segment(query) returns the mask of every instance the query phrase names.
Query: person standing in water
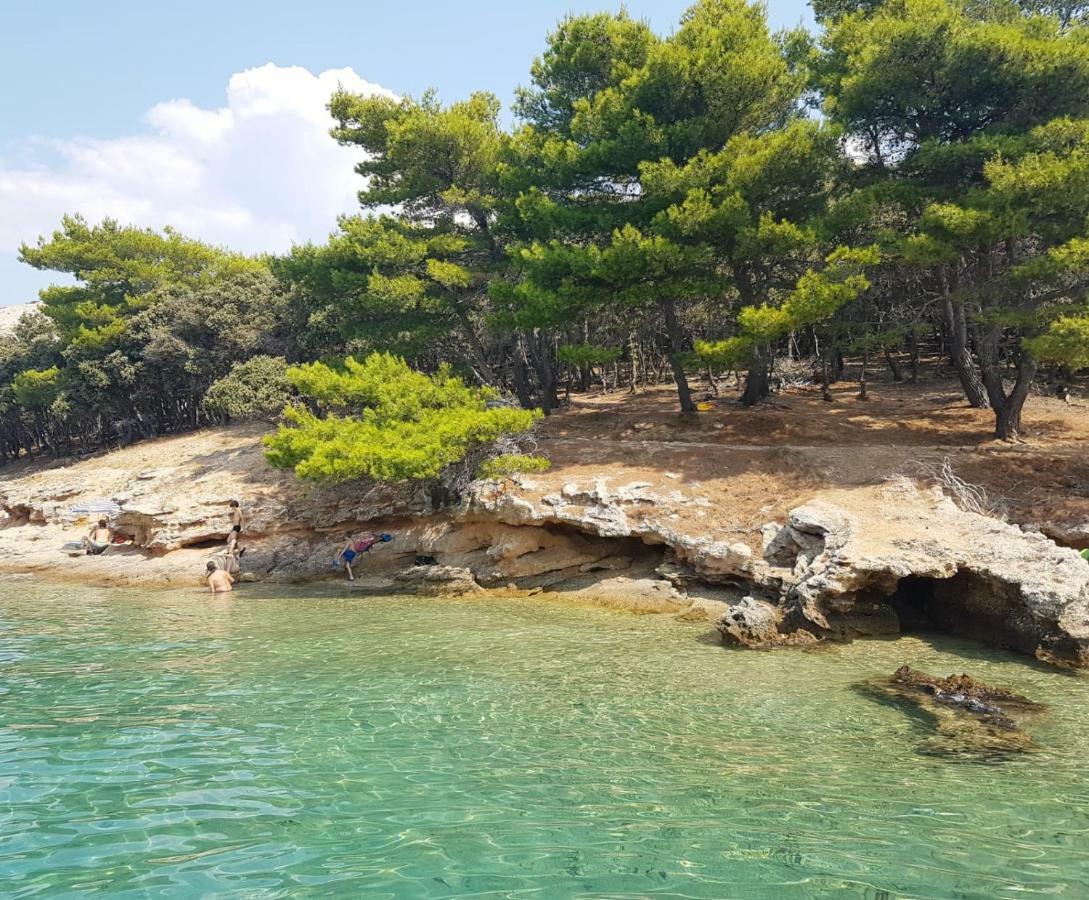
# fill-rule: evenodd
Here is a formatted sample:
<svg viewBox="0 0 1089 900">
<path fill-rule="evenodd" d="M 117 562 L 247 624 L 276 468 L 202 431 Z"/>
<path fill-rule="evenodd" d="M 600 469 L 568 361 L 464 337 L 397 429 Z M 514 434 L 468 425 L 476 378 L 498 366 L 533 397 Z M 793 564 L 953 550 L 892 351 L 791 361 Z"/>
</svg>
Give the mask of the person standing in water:
<svg viewBox="0 0 1089 900">
<path fill-rule="evenodd" d="M 221 593 L 232 592 L 234 580 L 230 573 L 218 567 L 215 561 L 209 560 L 207 564 L 207 569 L 206 580 L 209 586 L 210 592 L 214 594 Z"/>
</svg>

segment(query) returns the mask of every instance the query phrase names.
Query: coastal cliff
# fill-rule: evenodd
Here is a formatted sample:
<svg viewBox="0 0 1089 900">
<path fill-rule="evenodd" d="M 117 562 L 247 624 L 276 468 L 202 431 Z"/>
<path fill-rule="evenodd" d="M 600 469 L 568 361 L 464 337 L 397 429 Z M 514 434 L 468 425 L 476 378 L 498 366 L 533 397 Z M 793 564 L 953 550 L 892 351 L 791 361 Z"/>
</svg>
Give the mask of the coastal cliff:
<svg viewBox="0 0 1089 900">
<path fill-rule="evenodd" d="M 700 618 L 714 623 L 726 643 L 760 647 L 797 646 L 912 630 L 933 630 L 972 637 L 1064 665 L 1089 666 L 1089 568 L 1074 549 L 1061 546 L 1028 521 L 1018 524 L 962 508 L 931 478 L 897 474 L 889 447 L 777 446 L 724 440 L 713 419 L 692 427 L 613 400 L 607 433 L 594 437 L 596 410 L 552 420 L 542 435 L 542 447 L 555 463 L 549 472 L 499 481 L 478 481 L 454 504 L 427 485 L 360 483 L 332 488 L 310 487 L 266 465 L 256 427 L 225 428 L 152 441 L 93 458 L 59 465 L 20 464 L 0 471 L 0 572 L 106 585 L 197 586 L 205 563 L 227 536 L 229 499 L 238 498 L 246 511 L 244 577 L 269 582 L 299 582 L 344 576 L 331 563 L 346 536 L 366 529 L 390 532 L 395 540 L 362 557 L 356 589 L 440 592 L 516 591 Z M 70 556 L 61 547 L 87 529 L 72 508 L 104 498 L 121 506 L 113 525 L 133 540 L 98 557 Z M 950 447 L 918 447 L 915 460 L 947 459 Z M 1067 513 L 1061 527 L 1076 533 L 1079 528 Z M 1046 527 L 1054 509 L 1039 509 Z"/>
</svg>

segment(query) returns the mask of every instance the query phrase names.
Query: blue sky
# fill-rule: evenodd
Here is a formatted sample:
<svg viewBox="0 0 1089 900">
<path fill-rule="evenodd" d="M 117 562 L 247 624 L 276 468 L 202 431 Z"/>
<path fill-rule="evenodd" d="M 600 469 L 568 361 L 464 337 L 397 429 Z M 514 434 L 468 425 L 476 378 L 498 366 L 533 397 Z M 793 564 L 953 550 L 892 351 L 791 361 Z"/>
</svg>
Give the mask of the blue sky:
<svg viewBox="0 0 1089 900">
<path fill-rule="evenodd" d="M 0 305 L 28 301 L 47 278 L 13 261 L 17 244 L 49 228 L 62 210 L 83 211 L 91 218 L 109 214 L 150 227 L 173 223 L 201 238 L 253 250 L 262 241 L 278 251 L 299 240 L 318 239 L 333 226 L 334 213 L 351 209 L 351 182 L 331 174 L 318 186 L 330 194 L 308 209 L 303 186 L 283 183 L 292 174 L 305 183 L 318 165 L 352 165 L 345 149 L 318 145 L 323 127 L 311 109 L 330 82 L 355 83 L 352 75 L 332 75 L 308 83 L 301 68 L 312 74 L 349 69 L 361 80 L 396 93 L 418 94 L 433 85 L 447 101 L 479 88 L 494 91 L 508 104 L 515 87 L 526 82 L 530 60 L 542 49 L 546 32 L 566 13 L 620 8 L 604 1 L 420 2 L 239 0 L 160 2 L 56 0 L 5 5 L 0 32 L 0 76 L 7 87 L 0 102 Z M 687 4 L 684 0 L 630 0 L 625 7 L 663 33 L 672 30 Z M 775 28 L 812 22 L 809 8 L 797 0 L 772 0 L 768 15 Z M 306 121 L 316 137 L 304 146 L 285 132 Z M 268 98 L 281 90 L 296 99 L 271 110 Z M 174 193 L 167 197 L 156 182 L 156 156 L 165 161 L 158 176 Z M 280 209 L 269 198 L 283 195 L 289 202 Z M 191 209 L 179 199 L 188 192 Z"/>
</svg>

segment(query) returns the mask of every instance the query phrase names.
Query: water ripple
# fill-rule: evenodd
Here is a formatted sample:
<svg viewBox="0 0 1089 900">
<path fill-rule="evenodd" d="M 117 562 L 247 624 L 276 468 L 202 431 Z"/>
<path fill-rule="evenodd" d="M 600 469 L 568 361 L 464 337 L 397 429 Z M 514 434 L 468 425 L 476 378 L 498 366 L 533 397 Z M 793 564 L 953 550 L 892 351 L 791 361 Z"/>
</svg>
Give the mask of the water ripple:
<svg viewBox="0 0 1089 900">
<path fill-rule="evenodd" d="M 960 897 L 1089 896 L 1089 682 L 963 643 L 912 638 L 844 647 L 820 654 L 732 653 L 702 641 L 699 626 L 604 611 L 549 607 L 529 601 L 493 602 L 341 597 L 328 593 L 238 594 L 227 603 L 188 593 L 69 592 L 20 584 L 20 597 L 0 597 L 0 868 L 4 896 L 473 897 Z M 995 766 L 923 756 L 921 723 L 860 696 L 852 686 L 905 663 L 938 673 L 967 670 L 1050 704 L 1037 733 L 1041 752 Z"/>
</svg>

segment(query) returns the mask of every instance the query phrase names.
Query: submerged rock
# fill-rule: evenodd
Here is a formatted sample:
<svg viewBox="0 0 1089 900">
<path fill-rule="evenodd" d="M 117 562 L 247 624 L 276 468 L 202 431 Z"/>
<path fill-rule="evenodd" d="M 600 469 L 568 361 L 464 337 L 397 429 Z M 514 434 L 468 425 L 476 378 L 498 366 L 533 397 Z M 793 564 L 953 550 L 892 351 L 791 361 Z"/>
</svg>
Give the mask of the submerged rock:
<svg viewBox="0 0 1089 900">
<path fill-rule="evenodd" d="M 397 582 L 439 593 L 458 594 L 476 593 L 483 590 L 474 578 L 472 572 L 466 568 L 438 565 L 415 565 L 397 573 L 394 577 Z"/>
<path fill-rule="evenodd" d="M 921 746 L 921 752 L 933 755 L 964 756 L 999 759 L 1006 755 L 1034 750 L 1036 746 L 1026 728 L 1043 710 L 1043 706 L 1006 689 L 989 686 L 965 674 L 936 677 L 903 665 L 891 676 L 860 685 L 861 692 L 880 701 L 911 709 L 923 715 L 934 732 Z"/>
</svg>

